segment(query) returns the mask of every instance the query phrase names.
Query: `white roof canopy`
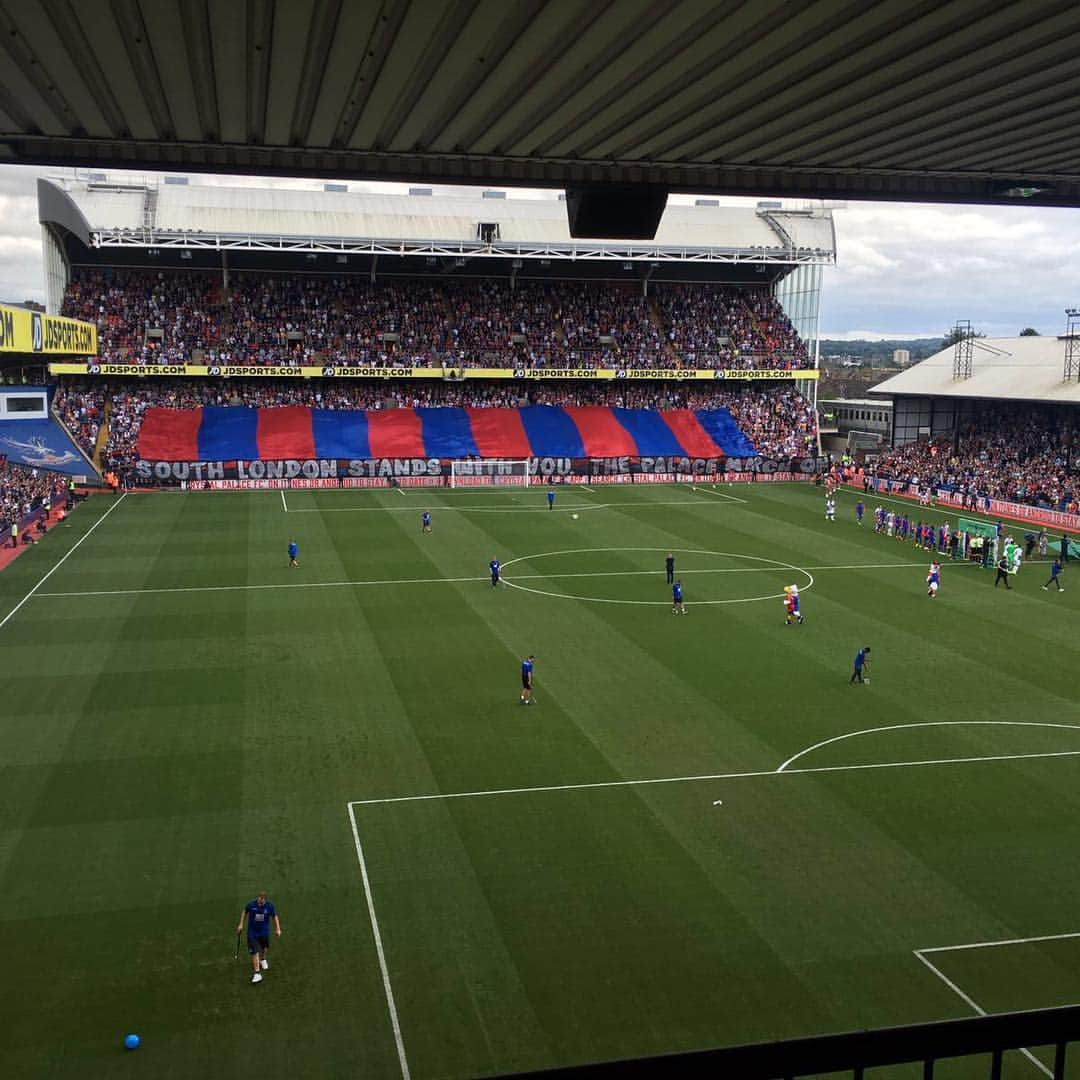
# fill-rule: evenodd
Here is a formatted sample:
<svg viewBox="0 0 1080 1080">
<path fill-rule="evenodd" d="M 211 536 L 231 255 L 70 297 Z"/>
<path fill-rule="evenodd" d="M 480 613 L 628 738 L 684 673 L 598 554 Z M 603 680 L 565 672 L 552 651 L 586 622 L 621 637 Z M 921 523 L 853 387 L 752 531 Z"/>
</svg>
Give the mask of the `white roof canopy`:
<svg viewBox="0 0 1080 1080">
<path fill-rule="evenodd" d="M 991 399 L 1071 404 L 1080 404 L 1080 383 L 1075 378 L 1067 382 L 1063 378 L 1066 340 L 1058 337 L 1028 336 L 1011 338 L 976 338 L 973 342 L 972 374 L 969 378 L 953 379 L 954 348 L 949 347 L 875 386 L 870 393 L 876 396 L 908 396 Z"/>
<path fill-rule="evenodd" d="M 86 221 L 93 247 L 151 247 L 471 255 L 683 261 L 756 262 L 785 265 L 835 262 L 835 237 L 831 210 L 675 205 L 667 206 L 654 241 L 581 240 L 570 237 L 565 204 L 554 198 L 479 197 L 473 194 L 400 195 L 258 187 L 231 187 L 195 184 L 134 185 L 66 180 L 55 182 Z M 479 235 L 481 222 L 497 226 L 487 241 Z"/>
</svg>

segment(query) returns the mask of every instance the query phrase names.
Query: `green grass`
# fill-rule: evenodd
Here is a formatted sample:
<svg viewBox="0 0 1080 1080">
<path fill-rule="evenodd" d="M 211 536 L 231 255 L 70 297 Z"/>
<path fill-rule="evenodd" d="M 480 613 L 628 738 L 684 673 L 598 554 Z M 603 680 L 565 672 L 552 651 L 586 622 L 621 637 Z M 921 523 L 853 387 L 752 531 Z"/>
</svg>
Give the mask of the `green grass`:
<svg viewBox="0 0 1080 1080">
<path fill-rule="evenodd" d="M 1073 846 L 1080 809 L 1080 755 L 1079 745 L 1077 591 L 1044 594 L 1045 566 L 1027 565 L 1006 594 L 979 568 L 946 564 L 939 600 L 924 595 L 925 556 L 853 523 L 854 495 L 842 495 L 838 523 L 823 521 L 821 491 L 793 484 L 710 489 L 620 487 L 561 493 L 551 514 L 540 492 L 289 492 L 286 515 L 279 492 L 98 498 L 0 576 L 0 619 L 56 567 L 3 628 L 0 788 L 0 1077 L 399 1077 L 400 1066 L 349 814 L 352 805 L 412 1076 L 460 1077 L 972 1014 L 971 1008 L 913 954 L 916 949 L 1080 931 Z M 930 955 L 944 974 L 987 1011 L 1043 1006 L 1080 1000 L 1079 938 Z M 262 887 L 277 902 L 284 932 L 260 987 L 232 954 L 239 909 Z M 673 618 L 662 563 L 675 550 L 690 614 Z M 785 628 L 779 592 L 799 581 L 807 624 Z M 536 653 L 536 705 L 518 706 L 518 662 Z M 852 655 L 872 645 L 872 685 L 849 687 Z M 911 724 L 828 743 L 775 774 L 785 760 L 836 735 Z M 485 566 L 497 554 L 513 587 L 489 588 Z M 1000 760 L 853 769 L 846 767 L 992 757 Z M 301 568 L 287 569 L 286 542 L 299 541 Z M 136 1055 L 120 1049 L 125 1031 L 144 1037 Z M 422 509 L 434 511 L 434 533 L 420 534 Z M 1040 1075 L 1017 1056 L 1011 1076 Z"/>
</svg>

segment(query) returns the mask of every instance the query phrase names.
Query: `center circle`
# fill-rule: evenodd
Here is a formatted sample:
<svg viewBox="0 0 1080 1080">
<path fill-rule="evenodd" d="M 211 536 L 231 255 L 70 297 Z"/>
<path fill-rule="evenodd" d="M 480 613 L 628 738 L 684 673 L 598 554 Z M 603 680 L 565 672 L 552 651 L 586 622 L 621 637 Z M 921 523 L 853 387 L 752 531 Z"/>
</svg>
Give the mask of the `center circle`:
<svg viewBox="0 0 1080 1080">
<path fill-rule="evenodd" d="M 694 582 L 715 575 L 753 575 L 778 577 L 781 571 L 790 571 L 804 579 L 784 582 L 805 591 L 813 586 L 814 578 L 810 572 L 792 564 L 759 556 L 707 550 L 645 547 L 610 547 L 604 548 L 570 549 L 540 553 L 512 558 L 502 564 L 502 582 L 509 587 L 542 596 L 599 603 L 645 606 L 671 606 L 671 599 L 644 599 L 609 596 L 585 595 L 580 592 L 554 591 L 533 585 L 532 580 L 554 582 L 561 580 L 584 583 L 591 579 L 615 583 L 624 580 L 656 579 L 656 587 L 670 594 L 670 587 L 666 582 L 662 559 L 657 560 L 660 569 L 601 569 L 590 556 L 617 555 L 625 559 L 628 553 L 669 554 L 677 555 L 675 577 L 685 582 L 687 607 L 756 602 L 784 598 L 784 591 L 734 598 L 694 598 Z M 518 575 L 514 578 L 508 577 L 506 571 L 515 564 L 534 563 L 541 560 L 559 560 L 567 569 L 560 569 L 557 562 L 555 571 Z M 733 566 L 692 566 L 687 569 L 680 568 L 679 561 L 684 557 L 701 557 L 737 561 Z"/>
</svg>

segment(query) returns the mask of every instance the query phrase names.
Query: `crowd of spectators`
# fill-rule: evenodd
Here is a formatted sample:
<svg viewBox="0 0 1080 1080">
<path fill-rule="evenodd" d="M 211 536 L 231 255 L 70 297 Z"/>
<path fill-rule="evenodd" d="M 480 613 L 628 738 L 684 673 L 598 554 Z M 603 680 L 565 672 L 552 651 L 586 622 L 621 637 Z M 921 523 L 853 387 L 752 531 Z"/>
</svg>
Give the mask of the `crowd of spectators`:
<svg viewBox="0 0 1080 1080">
<path fill-rule="evenodd" d="M 84 268 L 75 269 L 67 287 L 62 314 L 97 324 L 99 332 L 99 356 L 104 363 L 171 364 L 190 362 L 193 352 L 208 349 L 218 341 L 222 326 L 219 278 L 210 272 L 173 273 L 135 270 Z"/>
<path fill-rule="evenodd" d="M 109 433 L 102 460 L 105 469 L 127 474 L 137 459 L 138 434 L 147 407 L 195 408 L 201 406 L 275 407 L 300 404 L 330 410 L 436 406 L 514 407 L 532 404 L 557 405 L 595 405 L 658 409 L 729 409 L 760 454 L 774 459 L 817 454 L 816 414 L 810 403 L 792 387 L 760 388 L 696 382 L 558 381 L 471 380 L 460 382 L 440 380 L 395 380 L 355 382 L 323 380 L 231 379 L 226 382 L 175 378 L 142 383 L 122 381 L 66 381 L 57 394 L 69 411 L 101 413 L 109 400 Z"/>
<path fill-rule="evenodd" d="M 956 491 L 973 501 L 987 497 L 1075 512 L 1080 500 L 1080 435 L 1073 426 L 1073 420 L 1059 408 L 1034 406 L 1009 409 L 998 406 L 986 408 L 962 424 L 958 439 L 940 438 L 915 442 L 888 450 L 874 465 L 878 477 L 907 483 L 916 490 L 928 487 Z"/>
<path fill-rule="evenodd" d="M 60 416 L 68 431 L 87 456 L 93 457 L 104 413 L 105 393 L 100 387 L 91 385 L 81 386 L 61 382 L 56 388 L 52 404 L 54 411 Z"/>
<path fill-rule="evenodd" d="M 726 290 L 704 285 L 660 286 L 658 295 L 659 313 L 666 332 L 671 354 L 679 366 L 702 368 L 789 368 L 810 365 L 806 348 L 775 298 L 762 290 Z"/>
<path fill-rule="evenodd" d="M 786 368 L 809 364 L 806 349 L 774 297 L 765 291 L 706 285 L 660 285 L 646 298 L 635 285 L 604 282 L 433 278 L 429 279 L 381 278 L 373 282 L 363 275 L 277 275 L 234 271 L 226 284 L 212 272 L 149 271 L 76 267 L 66 293 L 64 314 L 98 324 L 100 357 L 106 363 L 257 366 L 568 367 L 683 367 Z"/>
<path fill-rule="evenodd" d="M 7 543 L 13 523 L 17 523 L 37 509 L 45 502 L 55 498 L 62 493 L 65 486 L 64 478 L 55 472 L 22 466 L 0 457 L 0 543 Z"/>
</svg>

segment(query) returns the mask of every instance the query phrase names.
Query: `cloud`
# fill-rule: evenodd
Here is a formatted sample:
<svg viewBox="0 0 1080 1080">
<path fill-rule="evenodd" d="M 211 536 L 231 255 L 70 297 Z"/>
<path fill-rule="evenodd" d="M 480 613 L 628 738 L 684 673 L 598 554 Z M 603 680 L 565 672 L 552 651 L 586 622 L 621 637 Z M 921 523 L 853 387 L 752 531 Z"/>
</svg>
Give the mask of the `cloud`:
<svg viewBox="0 0 1080 1080">
<path fill-rule="evenodd" d="M 959 319 L 967 319 L 989 335 L 1012 336 L 1028 325 L 1047 333 L 1058 333 L 1064 322 L 1063 308 L 1074 299 L 1075 279 L 1068 266 L 1069 252 L 1080 244 L 1080 219 L 1074 210 L 1041 208 L 860 204 L 836 212 L 838 267 L 826 271 L 823 287 L 822 336 L 843 336 L 858 326 L 876 326 L 888 337 L 920 333 L 942 334 Z"/>
</svg>

